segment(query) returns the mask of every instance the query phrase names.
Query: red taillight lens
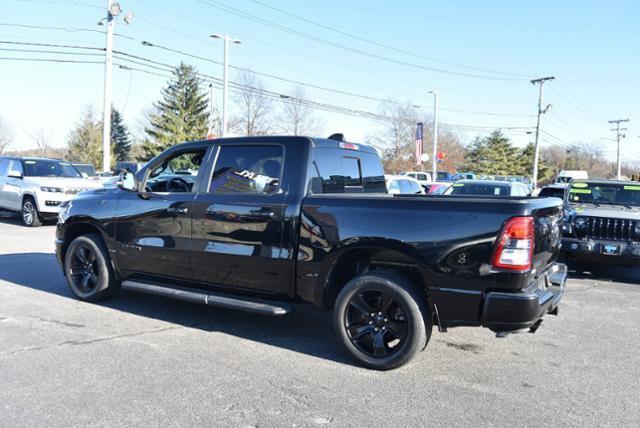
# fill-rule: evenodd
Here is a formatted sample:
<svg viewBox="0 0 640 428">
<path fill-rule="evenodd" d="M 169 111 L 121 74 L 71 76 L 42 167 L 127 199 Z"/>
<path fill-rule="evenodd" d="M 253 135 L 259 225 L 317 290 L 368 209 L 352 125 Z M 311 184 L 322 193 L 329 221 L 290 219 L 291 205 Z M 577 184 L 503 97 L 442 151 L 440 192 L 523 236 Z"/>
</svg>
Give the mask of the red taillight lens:
<svg viewBox="0 0 640 428">
<path fill-rule="evenodd" d="M 494 268 L 517 271 L 525 271 L 531 269 L 534 246 L 534 222 L 532 217 L 513 217 L 505 222 L 500 235 L 496 243 L 492 256 L 491 263 Z"/>
</svg>

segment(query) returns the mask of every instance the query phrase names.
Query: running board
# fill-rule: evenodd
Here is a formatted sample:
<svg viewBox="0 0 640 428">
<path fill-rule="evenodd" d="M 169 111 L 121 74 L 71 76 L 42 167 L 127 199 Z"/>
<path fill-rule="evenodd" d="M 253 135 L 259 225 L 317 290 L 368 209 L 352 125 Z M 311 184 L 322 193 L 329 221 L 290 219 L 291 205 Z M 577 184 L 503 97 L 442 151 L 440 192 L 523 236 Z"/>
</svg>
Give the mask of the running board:
<svg viewBox="0 0 640 428">
<path fill-rule="evenodd" d="M 128 280 L 121 283 L 121 287 L 128 290 L 161 296 L 184 301 L 239 310 L 263 315 L 276 316 L 282 316 L 293 312 L 293 307 L 285 303 L 273 303 L 263 300 L 239 297 L 184 288 L 164 286 Z"/>
</svg>

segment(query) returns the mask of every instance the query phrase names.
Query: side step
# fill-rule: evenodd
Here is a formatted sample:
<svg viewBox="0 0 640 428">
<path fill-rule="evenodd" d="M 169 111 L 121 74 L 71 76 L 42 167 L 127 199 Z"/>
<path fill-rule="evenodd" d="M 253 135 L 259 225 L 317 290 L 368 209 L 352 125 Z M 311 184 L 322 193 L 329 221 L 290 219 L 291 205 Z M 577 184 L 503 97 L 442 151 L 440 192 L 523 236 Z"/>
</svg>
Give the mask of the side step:
<svg viewBox="0 0 640 428">
<path fill-rule="evenodd" d="M 185 288 L 164 286 L 136 281 L 128 280 L 121 283 L 121 288 L 133 291 L 156 295 L 190 302 L 245 311 L 263 315 L 276 316 L 283 316 L 293 312 L 292 306 L 285 303 L 273 303 L 263 300 L 240 297 Z"/>
</svg>

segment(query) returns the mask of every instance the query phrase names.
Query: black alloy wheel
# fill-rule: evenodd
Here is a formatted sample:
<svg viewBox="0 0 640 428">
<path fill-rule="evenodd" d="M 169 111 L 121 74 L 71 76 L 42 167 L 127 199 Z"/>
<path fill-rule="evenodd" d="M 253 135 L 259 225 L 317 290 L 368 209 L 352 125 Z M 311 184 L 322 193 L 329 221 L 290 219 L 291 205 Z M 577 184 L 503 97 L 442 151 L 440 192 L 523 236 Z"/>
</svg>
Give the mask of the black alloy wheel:
<svg viewBox="0 0 640 428">
<path fill-rule="evenodd" d="M 349 353 L 364 366 L 379 370 L 387 370 L 399 367 L 410 361 L 418 351 L 426 348 L 432 329 L 432 317 L 427 305 L 425 289 L 417 286 L 411 279 L 396 271 L 375 271 L 364 273 L 352 279 L 341 290 L 336 299 L 333 311 L 334 328 L 340 340 Z"/>
<path fill-rule="evenodd" d="M 70 275 L 72 279 L 74 288 L 76 288 L 80 294 L 90 294 L 98 286 L 100 277 L 97 266 L 94 250 L 85 244 L 80 244 L 74 248 L 73 253 L 68 255 L 71 257 L 70 266 Z"/>
<path fill-rule="evenodd" d="M 406 338 L 408 328 L 406 315 L 406 310 L 388 294 L 379 290 L 368 290 L 353 295 L 349 302 L 344 321 L 346 329 L 352 344 L 362 352 L 370 356 L 379 358 L 391 355 L 402 347 Z"/>
<path fill-rule="evenodd" d="M 75 296 L 82 300 L 94 302 L 109 297 L 118 291 L 120 283 L 116 280 L 114 272 L 110 262 L 109 255 L 100 235 L 89 234 L 77 237 L 70 244 L 66 251 L 64 261 L 64 270 L 68 285 Z"/>
</svg>

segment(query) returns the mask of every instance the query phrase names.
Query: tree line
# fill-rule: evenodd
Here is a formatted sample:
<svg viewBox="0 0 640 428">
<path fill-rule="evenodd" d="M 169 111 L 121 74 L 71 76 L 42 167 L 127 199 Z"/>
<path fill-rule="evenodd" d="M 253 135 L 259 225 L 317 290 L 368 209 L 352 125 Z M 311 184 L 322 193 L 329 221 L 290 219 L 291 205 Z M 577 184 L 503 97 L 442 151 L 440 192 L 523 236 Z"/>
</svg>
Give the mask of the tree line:
<svg viewBox="0 0 640 428">
<path fill-rule="evenodd" d="M 111 123 L 111 147 L 113 163 L 126 160 L 146 161 L 174 144 L 206 138 L 209 133 L 219 137 L 221 130 L 221 116 L 215 104 L 211 113 L 206 84 L 193 66 L 181 62 L 172 72 L 171 77 L 147 113 L 142 134 L 134 141 L 121 113 L 113 107 Z M 305 100 L 306 96 L 303 87 L 293 87 L 291 96 L 286 96 L 278 103 L 264 93 L 264 84 L 251 72 L 243 72 L 238 75 L 239 85 L 233 95 L 234 113 L 230 118 L 228 126 L 231 133 L 239 135 L 265 135 L 274 133 L 300 135 L 319 134 L 324 126 Z M 466 145 L 462 143 L 458 134 L 440 125 L 438 135 L 438 150 L 445 156 L 438 165 L 438 170 L 473 172 L 483 175 L 509 175 L 530 176 L 533 162 L 533 143 L 519 148 L 498 129 L 484 137 L 477 137 Z M 433 118 L 409 102 L 404 103 L 388 100 L 379 106 L 379 123 L 365 141 L 378 149 L 386 172 L 395 173 L 416 169 L 415 148 L 415 131 L 417 122 L 424 123 L 424 151 L 431 156 L 433 144 Z M 37 129 L 31 136 L 38 148 L 29 154 L 56 155 L 74 162 L 90 163 L 99 168 L 102 162 L 102 124 L 91 107 L 85 107 L 78 121 L 66 138 L 66 149 L 49 148 L 50 137 L 44 128 Z M 594 177 L 612 177 L 616 164 L 607 160 L 600 146 L 592 144 L 568 144 L 542 147 L 539 166 L 539 182 L 549 181 L 562 169 L 585 169 Z M 7 151 L 14 134 L 12 129 L 0 116 L 0 154 Z M 640 162 L 626 162 L 623 166 L 623 174 L 630 176 L 640 172 Z M 430 171 L 431 161 L 421 167 Z"/>
</svg>

